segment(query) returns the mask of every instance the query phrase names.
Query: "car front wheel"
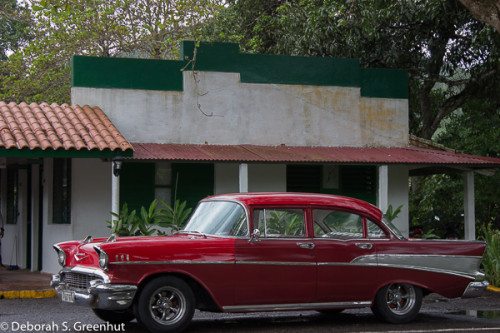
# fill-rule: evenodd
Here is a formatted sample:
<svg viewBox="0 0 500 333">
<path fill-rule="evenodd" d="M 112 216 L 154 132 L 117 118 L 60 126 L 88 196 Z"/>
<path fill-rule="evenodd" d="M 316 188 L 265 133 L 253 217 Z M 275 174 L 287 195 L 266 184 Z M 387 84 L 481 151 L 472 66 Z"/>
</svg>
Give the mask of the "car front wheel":
<svg viewBox="0 0 500 333">
<path fill-rule="evenodd" d="M 142 291 L 139 297 L 137 307 L 137 313 L 140 320 L 151 332 L 155 333 L 180 332 L 188 326 L 194 314 L 195 302 L 195 298 L 191 289 L 187 283 L 180 279 L 175 277 L 166 276 L 154 279 L 147 284 Z"/>
<path fill-rule="evenodd" d="M 389 323 L 400 324 L 409 322 L 416 318 L 420 309 L 422 301 L 422 290 L 414 285 L 395 283 L 386 286 L 379 290 L 372 306 L 372 312 L 379 318 Z"/>
</svg>

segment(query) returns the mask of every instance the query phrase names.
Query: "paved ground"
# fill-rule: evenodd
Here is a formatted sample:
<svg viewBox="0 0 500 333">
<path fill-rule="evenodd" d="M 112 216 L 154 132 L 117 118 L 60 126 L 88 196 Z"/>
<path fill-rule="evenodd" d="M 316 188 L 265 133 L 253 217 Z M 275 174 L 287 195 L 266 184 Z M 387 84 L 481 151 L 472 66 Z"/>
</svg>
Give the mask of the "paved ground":
<svg viewBox="0 0 500 333">
<path fill-rule="evenodd" d="M 275 333 L 290 332 L 381 332 L 389 333 L 404 332 L 422 333 L 431 332 L 500 332 L 500 293 L 485 292 L 482 298 L 464 300 L 464 299 L 447 300 L 434 295 L 426 298 L 421 313 L 414 323 L 403 325 L 392 325 L 379 322 L 367 309 L 349 310 L 342 314 L 327 316 L 312 311 L 298 312 L 263 313 L 245 314 L 224 314 L 196 313 L 194 320 L 188 332 L 212 333 L 217 332 L 271 332 Z M 38 332 L 43 331 L 62 332 L 67 331 L 66 327 L 72 331 L 89 332 L 111 332 L 110 328 L 85 329 L 84 325 L 104 323 L 95 317 L 90 309 L 65 304 L 56 299 L 22 300 L 24 299 L 10 300 L 0 300 L 0 333 L 3 326 L 7 327 L 6 332 L 23 332 L 21 324 L 46 324 L 43 330 L 39 327 L 25 327 L 24 332 Z M 145 332 L 144 328 L 133 322 L 125 326 L 125 332 Z M 124 332 L 118 326 L 115 331 Z M 493 318 L 483 318 L 489 316 Z"/>
<path fill-rule="evenodd" d="M 50 289 L 49 283 L 52 275 L 38 272 L 31 272 L 27 270 L 13 270 L 11 271 L 6 269 L 0 268 L 0 291 L 13 290 L 33 290 Z"/>
</svg>

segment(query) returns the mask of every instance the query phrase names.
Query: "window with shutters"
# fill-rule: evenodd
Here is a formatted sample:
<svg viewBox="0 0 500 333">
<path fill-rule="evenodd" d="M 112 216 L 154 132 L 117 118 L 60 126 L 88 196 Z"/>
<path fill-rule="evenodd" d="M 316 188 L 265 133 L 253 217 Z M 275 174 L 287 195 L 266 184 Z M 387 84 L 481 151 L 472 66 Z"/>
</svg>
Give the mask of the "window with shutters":
<svg viewBox="0 0 500 333">
<path fill-rule="evenodd" d="M 18 207 L 18 199 L 19 194 L 18 181 L 18 169 L 12 168 L 7 168 L 7 184 L 6 219 L 7 224 L 17 224 L 17 218 L 19 214 Z"/>
<path fill-rule="evenodd" d="M 55 224 L 71 224 L 71 159 L 61 159 L 54 159 L 53 168 L 53 190 L 52 213 L 52 222 Z"/>
</svg>

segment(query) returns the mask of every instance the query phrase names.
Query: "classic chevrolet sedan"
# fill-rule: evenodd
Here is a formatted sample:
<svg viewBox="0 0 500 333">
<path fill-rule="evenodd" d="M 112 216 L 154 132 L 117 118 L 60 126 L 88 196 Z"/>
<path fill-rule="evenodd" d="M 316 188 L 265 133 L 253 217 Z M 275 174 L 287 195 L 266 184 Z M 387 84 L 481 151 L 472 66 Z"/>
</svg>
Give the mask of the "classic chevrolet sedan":
<svg viewBox="0 0 500 333">
<path fill-rule="evenodd" d="M 391 323 L 407 323 L 417 317 L 424 295 L 437 293 L 450 298 L 478 296 L 488 285 L 479 269 L 486 244 L 474 241 L 431 241 L 406 239 L 393 225 L 383 219 L 381 211 L 373 205 L 357 199 L 330 195 L 289 193 L 248 193 L 212 196 L 201 201 L 183 230 L 169 236 L 141 237 L 114 237 L 65 242 L 54 245 L 62 270 L 51 280 L 62 301 L 91 307 L 97 316 L 106 321 L 118 323 L 136 319 L 152 332 L 180 332 L 188 326 L 196 309 L 218 312 L 240 312 L 296 310 L 316 310 L 327 313 L 339 312 L 349 308 L 370 307 L 376 316 Z"/>
</svg>

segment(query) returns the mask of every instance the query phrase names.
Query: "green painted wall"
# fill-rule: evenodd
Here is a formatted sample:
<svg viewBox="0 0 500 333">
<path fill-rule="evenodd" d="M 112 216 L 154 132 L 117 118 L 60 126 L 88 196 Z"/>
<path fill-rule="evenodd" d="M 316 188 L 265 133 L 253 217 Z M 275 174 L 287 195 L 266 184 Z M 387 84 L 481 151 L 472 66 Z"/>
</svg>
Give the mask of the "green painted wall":
<svg viewBox="0 0 500 333">
<path fill-rule="evenodd" d="M 120 177 L 120 208 L 125 203 L 127 203 L 129 210 L 136 209 L 138 214 L 141 206 L 148 207 L 154 199 L 155 193 L 155 163 L 145 163 L 123 162 Z"/>
<path fill-rule="evenodd" d="M 112 88 L 133 89 L 182 91 L 183 87 L 182 71 L 181 70 L 185 65 L 185 61 L 170 61 L 121 58 L 109 58 L 78 56 L 72 57 L 72 86 L 77 87 Z"/>
<path fill-rule="evenodd" d="M 72 62 L 72 83 L 74 87 L 116 88 L 173 91 L 182 91 L 183 87 L 182 71 L 186 69 L 191 70 L 240 73 L 241 82 L 268 84 L 286 84 L 353 87 L 360 87 L 362 96 L 369 97 L 396 98 L 408 99 L 408 78 L 405 71 L 394 69 L 362 69 L 357 59 L 341 59 L 326 57 L 305 57 L 240 53 L 238 44 L 228 43 L 201 43 L 196 49 L 193 41 L 183 41 L 181 60 L 159 60 L 116 58 L 105 58 L 74 56 Z"/>
<path fill-rule="evenodd" d="M 172 163 L 172 183 L 173 193 L 172 198 L 176 197 L 178 199 L 182 201 L 187 201 L 187 205 L 194 208 L 199 201 L 207 196 L 214 194 L 214 165 L 205 163 Z"/>
<path fill-rule="evenodd" d="M 348 196 L 364 200 L 376 205 L 377 187 L 377 175 L 375 166 L 361 166 L 347 165 L 339 166 L 339 189 L 334 189 L 324 188 L 322 179 L 323 174 L 321 165 L 287 165 L 287 191 L 301 192 L 321 193 Z"/>
<path fill-rule="evenodd" d="M 134 151 L 130 150 L 124 151 L 119 150 L 111 151 L 110 149 L 101 151 L 97 149 L 91 150 L 84 149 L 78 150 L 73 149 L 69 150 L 60 149 L 58 150 L 48 149 L 44 150 L 40 149 L 18 149 L 12 148 L 10 149 L 0 148 L 0 157 L 8 157 L 31 158 L 43 157 L 47 158 L 51 157 L 56 158 L 101 158 L 124 157 L 131 157 Z"/>
</svg>

